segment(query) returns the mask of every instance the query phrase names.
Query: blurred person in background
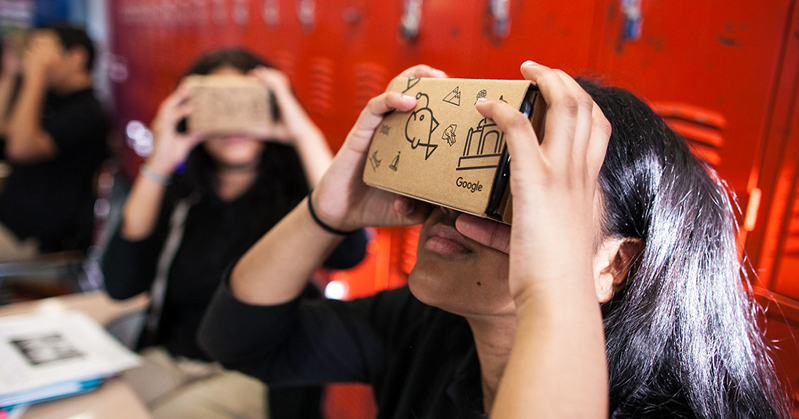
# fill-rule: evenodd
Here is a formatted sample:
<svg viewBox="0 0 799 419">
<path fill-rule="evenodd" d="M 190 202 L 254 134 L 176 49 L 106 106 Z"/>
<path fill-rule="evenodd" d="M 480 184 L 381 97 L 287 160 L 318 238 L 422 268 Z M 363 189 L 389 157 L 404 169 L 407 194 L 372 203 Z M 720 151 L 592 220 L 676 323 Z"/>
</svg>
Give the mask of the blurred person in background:
<svg viewBox="0 0 799 419">
<path fill-rule="evenodd" d="M 266 409 L 263 383 L 238 373 L 226 371 L 211 361 L 196 343 L 196 333 L 202 316 L 226 269 L 309 193 L 309 188 L 316 184 L 331 162 L 332 154 L 322 133 L 311 120 L 293 94 L 288 78 L 252 53 L 239 49 L 224 49 L 205 54 L 191 66 L 186 75 L 255 75 L 274 95 L 274 131 L 264 140 L 244 135 L 206 138 L 199 134 L 178 132 L 177 125 L 192 111 L 187 101 L 190 93 L 184 83 L 162 103 L 152 126 L 155 143 L 153 152 L 142 167 L 124 207 L 121 225 L 108 244 L 103 266 L 108 294 L 115 299 L 124 299 L 151 290 L 152 301 L 146 326 L 138 342 L 147 364 L 125 376 L 157 418 L 263 417 Z M 269 389 L 269 410 L 273 418 L 299 417 L 308 418 L 319 417 L 321 387 L 310 389 Z M 355 265 L 365 256 L 367 237 L 362 230 L 346 239 L 327 260 L 326 267 L 344 270 Z M 304 295 L 314 294 L 315 288 L 308 287 Z"/>
<path fill-rule="evenodd" d="M 93 229 L 94 177 L 102 162 L 107 156 L 108 119 L 92 89 L 92 69 L 95 58 L 94 44 L 84 30 L 68 26 L 53 26 L 32 32 L 20 61 L 15 49 L 8 43 L 4 49 L 0 74 L 0 132 L 5 136 L 4 155 L 13 170 L 5 181 L 0 196 L 0 258 L 11 259 L 30 257 L 36 253 L 69 250 L 86 250 L 92 243 Z M 19 89 L 15 94 L 17 81 L 21 78 Z"/>
</svg>

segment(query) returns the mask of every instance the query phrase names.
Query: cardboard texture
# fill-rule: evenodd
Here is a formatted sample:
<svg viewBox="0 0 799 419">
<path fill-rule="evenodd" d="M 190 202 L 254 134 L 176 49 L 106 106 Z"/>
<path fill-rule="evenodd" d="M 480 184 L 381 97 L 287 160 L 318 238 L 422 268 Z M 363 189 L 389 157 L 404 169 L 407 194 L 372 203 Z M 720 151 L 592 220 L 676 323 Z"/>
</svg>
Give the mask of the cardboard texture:
<svg viewBox="0 0 799 419">
<path fill-rule="evenodd" d="M 209 135 L 233 135 L 237 134 L 259 136 L 267 136 L 273 125 L 269 91 L 265 85 L 254 77 L 250 76 L 190 76 L 187 82 L 190 90 L 189 99 L 193 109 L 187 120 L 187 127 L 189 131 Z"/>
<path fill-rule="evenodd" d="M 400 92 L 417 98 L 417 106 L 410 112 L 394 112 L 387 114 L 373 136 L 363 177 L 366 184 L 460 211 L 497 220 L 509 224 L 512 217 L 507 173 L 500 161 L 508 161 L 504 133 L 489 119 L 485 118 L 474 108 L 478 98 L 500 99 L 521 111 L 524 100 L 533 105 L 530 111 L 531 118 L 539 121 L 545 106 L 535 106 L 539 91 L 528 81 L 453 79 L 397 78 L 390 85 L 388 90 Z M 494 211 L 488 211 L 490 204 Z"/>
</svg>

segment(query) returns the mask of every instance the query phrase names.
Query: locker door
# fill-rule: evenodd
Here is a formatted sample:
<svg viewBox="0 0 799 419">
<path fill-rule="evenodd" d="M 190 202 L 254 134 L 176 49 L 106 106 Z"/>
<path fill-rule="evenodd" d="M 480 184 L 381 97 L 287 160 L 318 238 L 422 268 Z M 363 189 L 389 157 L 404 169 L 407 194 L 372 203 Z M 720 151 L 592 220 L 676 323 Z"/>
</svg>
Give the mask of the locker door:
<svg viewBox="0 0 799 419">
<path fill-rule="evenodd" d="M 712 0 L 700 2 L 684 0 L 606 0 L 600 13 L 607 24 L 595 33 L 599 41 L 590 63 L 601 74 L 607 74 L 608 82 L 628 88 L 650 101 L 677 102 L 718 112 L 729 122 L 724 132 L 725 146 L 720 151 L 720 173 L 740 195 L 743 201 L 747 198 L 750 170 L 765 128 L 767 111 L 781 50 L 778 40 L 782 39 L 792 0 L 773 0 L 766 6 L 761 2 Z M 622 7 L 623 3 L 641 5 L 640 37 L 636 37 L 636 24 L 627 18 L 635 13 Z"/>
<path fill-rule="evenodd" d="M 583 74 L 589 63 L 589 55 L 594 29 L 598 24 L 595 20 L 596 10 L 601 3 L 593 0 L 563 1 L 480 0 L 477 9 L 480 14 L 479 48 L 472 57 L 476 64 L 476 77 L 508 79 L 520 79 L 519 67 L 523 61 L 532 60 L 551 67 L 561 69 L 571 74 Z"/>
<path fill-rule="evenodd" d="M 785 50 L 778 82 L 774 86 L 774 102 L 770 109 L 762 162 L 757 168 L 758 186 L 762 189 L 764 197 L 756 230 L 751 233 L 747 243 L 747 248 L 752 256 L 757 256 L 756 265 L 763 286 L 799 301 L 799 215 L 799 143 L 797 135 L 799 131 L 799 110 L 796 106 L 799 90 L 799 42 L 795 36 L 787 36 L 784 45 Z M 799 30 L 799 10 L 794 14 L 790 34 Z"/>
</svg>

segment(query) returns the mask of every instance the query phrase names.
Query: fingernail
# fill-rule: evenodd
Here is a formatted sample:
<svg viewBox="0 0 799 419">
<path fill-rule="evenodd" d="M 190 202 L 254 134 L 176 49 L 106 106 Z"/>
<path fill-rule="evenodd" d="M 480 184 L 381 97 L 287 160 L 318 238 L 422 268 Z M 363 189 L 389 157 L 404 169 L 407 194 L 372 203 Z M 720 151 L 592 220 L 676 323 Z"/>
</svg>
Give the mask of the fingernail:
<svg viewBox="0 0 799 419">
<path fill-rule="evenodd" d="M 487 101 L 487 99 L 480 97 L 482 98 L 478 98 L 477 101 L 478 104 L 483 103 Z"/>
<path fill-rule="evenodd" d="M 530 60 L 528 60 L 524 62 L 523 65 L 524 66 L 538 65 L 539 64 L 535 62 Z"/>
<path fill-rule="evenodd" d="M 440 77 L 446 77 L 446 73 L 443 71 L 437 69 L 433 69 L 432 72 L 435 76 Z"/>
</svg>

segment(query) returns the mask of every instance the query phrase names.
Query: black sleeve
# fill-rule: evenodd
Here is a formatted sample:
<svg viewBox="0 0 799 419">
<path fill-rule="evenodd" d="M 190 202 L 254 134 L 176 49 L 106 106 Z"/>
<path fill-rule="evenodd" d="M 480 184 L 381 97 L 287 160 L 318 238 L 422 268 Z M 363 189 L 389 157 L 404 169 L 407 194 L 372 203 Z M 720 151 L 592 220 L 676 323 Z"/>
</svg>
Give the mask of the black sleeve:
<svg viewBox="0 0 799 419">
<path fill-rule="evenodd" d="M 198 334 L 199 343 L 210 357 L 219 361 L 227 368 L 235 369 L 255 377 L 270 385 L 309 385 L 333 382 L 373 382 L 376 375 L 383 367 L 386 341 L 397 309 L 411 295 L 406 288 L 378 293 L 374 296 L 347 302 L 331 300 L 296 300 L 277 306 L 256 306 L 241 302 L 232 295 L 226 283 L 222 283 L 206 312 Z"/>
<path fill-rule="evenodd" d="M 341 270 L 353 268 L 363 260 L 366 255 L 369 238 L 367 231 L 362 229 L 355 233 L 347 236 L 339 245 L 327 259 L 324 264 L 325 268 Z"/>
<path fill-rule="evenodd" d="M 169 204 L 169 190 L 164 195 L 164 201 L 155 227 L 151 235 L 143 240 L 131 241 L 123 239 L 120 235 L 119 226 L 111 238 L 103 257 L 102 268 L 107 294 L 113 298 L 120 300 L 132 297 L 150 289 L 155 276 L 158 259 L 166 239 L 169 227 L 169 219 L 174 205 Z"/>
<path fill-rule="evenodd" d="M 107 129 L 107 119 L 99 103 L 92 99 L 77 101 L 69 106 L 54 113 L 43 121 L 43 128 L 50 136 L 57 147 L 58 153 L 63 154 L 93 148 L 103 144 L 97 144 L 98 138 L 104 139 Z"/>
</svg>

